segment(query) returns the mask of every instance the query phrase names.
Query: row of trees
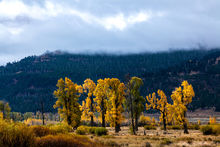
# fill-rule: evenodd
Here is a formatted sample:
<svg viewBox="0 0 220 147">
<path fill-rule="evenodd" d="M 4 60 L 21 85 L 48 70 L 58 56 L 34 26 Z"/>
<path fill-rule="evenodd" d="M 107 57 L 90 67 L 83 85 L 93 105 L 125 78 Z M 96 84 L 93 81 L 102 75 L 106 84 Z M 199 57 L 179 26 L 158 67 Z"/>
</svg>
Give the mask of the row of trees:
<svg viewBox="0 0 220 147">
<path fill-rule="evenodd" d="M 153 109 L 158 110 L 161 114 L 160 120 L 163 122 L 164 129 L 166 132 L 166 125 L 169 123 L 178 123 L 184 125 L 184 133 L 188 133 L 187 127 L 187 123 L 186 114 L 188 104 L 192 102 L 192 98 L 195 94 L 194 95 L 193 87 L 187 81 L 183 81 L 180 87 L 176 88 L 171 95 L 172 103 L 168 103 L 166 94 L 162 90 L 158 90 L 157 93 L 153 93 L 146 96 L 146 99 L 140 95 L 140 89 L 143 84 L 143 80 L 137 77 L 132 77 L 126 84 L 122 83 L 118 78 L 112 78 L 98 79 L 97 84 L 90 79 L 86 79 L 83 85 L 79 85 L 73 82 L 68 78 L 63 79 L 59 79 L 57 85 L 58 89 L 54 91 L 54 95 L 57 99 L 54 108 L 58 108 L 58 112 L 61 116 L 67 123 L 75 128 L 79 126 L 81 119 L 85 120 L 86 119 L 90 119 L 90 125 L 93 126 L 94 124 L 94 113 L 97 112 L 100 114 L 102 124 L 102 128 L 106 126 L 106 122 L 110 123 L 110 126 L 115 127 L 115 132 L 120 132 L 120 125 L 124 119 L 123 112 L 128 111 L 130 115 L 132 131 L 134 135 L 138 129 L 138 121 L 141 113 L 144 111 L 145 107 L 144 103 L 146 103 L 146 110 Z M 81 106 L 78 102 L 79 96 L 85 95 L 87 98 L 83 101 Z"/>
</svg>

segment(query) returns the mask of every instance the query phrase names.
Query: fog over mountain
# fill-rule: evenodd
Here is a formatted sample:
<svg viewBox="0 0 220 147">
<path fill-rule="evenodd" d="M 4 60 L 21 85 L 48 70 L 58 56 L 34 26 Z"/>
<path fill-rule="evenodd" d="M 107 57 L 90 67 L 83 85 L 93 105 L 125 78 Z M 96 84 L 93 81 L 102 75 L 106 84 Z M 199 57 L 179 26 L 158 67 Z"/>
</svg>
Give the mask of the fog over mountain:
<svg viewBox="0 0 220 147">
<path fill-rule="evenodd" d="M 74 53 L 92 53 L 101 52 L 115 54 L 119 54 L 165 51 L 171 49 L 187 49 L 194 48 L 201 46 L 208 48 L 220 47 L 220 15 L 220 0 L 187 0 L 183 1 L 171 0 L 156 0 L 152 1 L 148 0 L 140 0 L 136 1 L 132 0 L 69 0 L 62 1 L 58 0 L 0 0 L 0 65 L 17 60 L 30 55 L 38 55 L 48 51 L 62 50 Z"/>
</svg>

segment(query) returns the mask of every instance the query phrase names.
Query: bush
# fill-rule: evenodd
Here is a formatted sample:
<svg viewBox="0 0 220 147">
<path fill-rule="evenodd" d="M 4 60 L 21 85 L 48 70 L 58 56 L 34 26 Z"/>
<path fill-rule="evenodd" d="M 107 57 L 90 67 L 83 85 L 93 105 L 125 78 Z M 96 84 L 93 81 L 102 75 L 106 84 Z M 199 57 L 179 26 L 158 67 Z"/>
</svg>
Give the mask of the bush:
<svg viewBox="0 0 220 147">
<path fill-rule="evenodd" d="M 203 135 L 219 135 L 220 133 L 220 125 L 218 124 L 214 125 L 209 125 L 201 126 L 201 129 L 200 129 L 203 133 Z"/>
<path fill-rule="evenodd" d="M 34 146 L 35 137 L 33 132 L 31 128 L 30 130 L 29 127 L 23 124 L 19 123 L 8 123 L 4 121 L 0 121 L 0 146 L 11 147 L 30 147 Z"/>
<path fill-rule="evenodd" d="M 88 128 L 89 134 L 95 134 L 96 127 L 90 127 Z"/>
<path fill-rule="evenodd" d="M 143 112 L 140 117 L 139 125 L 140 123 L 142 126 L 145 125 L 150 125 L 152 122 L 151 118 L 147 116 L 144 116 Z"/>
<path fill-rule="evenodd" d="M 30 129 L 32 129 L 35 135 L 38 137 L 47 136 L 45 135 L 53 134 L 51 130 L 48 128 L 44 126 L 31 126 Z"/>
<path fill-rule="evenodd" d="M 200 129 L 200 125 L 198 124 L 192 124 L 188 126 L 188 129 L 195 130 L 199 130 Z"/>
<path fill-rule="evenodd" d="M 91 147 L 100 146 L 102 145 L 93 142 L 86 137 L 81 137 L 73 135 L 61 134 L 60 135 L 56 135 L 54 136 L 50 135 L 39 138 L 36 139 L 36 146 L 39 147 Z"/>
<path fill-rule="evenodd" d="M 79 126 L 76 131 L 77 134 L 82 135 L 86 135 L 84 134 L 88 133 L 88 131 L 89 127 L 85 126 Z"/>
<path fill-rule="evenodd" d="M 30 127 L 33 131 L 36 136 L 39 137 L 45 136 L 48 135 L 55 135 L 59 133 L 60 133 L 64 134 L 70 132 L 72 130 L 71 126 L 69 126 L 65 124 L 56 124 L 56 125 L 40 126 L 32 126 Z"/>
<path fill-rule="evenodd" d="M 145 125 L 144 128 L 146 130 L 156 130 L 156 127 L 152 125 Z"/>
<path fill-rule="evenodd" d="M 61 123 L 54 125 L 49 125 L 48 127 L 52 132 L 56 134 L 60 133 L 64 133 L 62 134 L 70 132 L 73 130 L 72 127 L 67 124 Z"/>
<path fill-rule="evenodd" d="M 211 126 L 209 125 L 205 125 L 207 126 L 203 126 L 202 125 L 201 130 L 203 133 L 203 135 L 208 135 L 213 134 L 213 130 Z"/>
<path fill-rule="evenodd" d="M 42 120 L 40 119 L 35 119 L 29 118 L 26 120 L 24 120 L 24 123 L 29 126 L 34 125 L 42 125 Z"/>
<path fill-rule="evenodd" d="M 97 127 L 95 130 L 95 134 L 98 136 L 107 135 L 107 129 L 103 127 Z"/>
</svg>

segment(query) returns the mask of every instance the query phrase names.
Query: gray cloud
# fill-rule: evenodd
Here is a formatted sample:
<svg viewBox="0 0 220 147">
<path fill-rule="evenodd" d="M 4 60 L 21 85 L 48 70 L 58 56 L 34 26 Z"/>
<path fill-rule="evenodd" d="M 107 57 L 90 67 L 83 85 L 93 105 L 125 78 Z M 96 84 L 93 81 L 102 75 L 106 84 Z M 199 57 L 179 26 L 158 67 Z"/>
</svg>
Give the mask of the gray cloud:
<svg viewBox="0 0 220 147">
<path fill-rule="evenodd" d="M 218 9 L 220 5 L 220 0 L 212 0 L 208 1 L 204 0 L 187 0 L 183 1 L 169 0 L 157 0 L 151 1 L 141 0 L 137 1 L 131 0 L 110 0 L 106 1 L 100 0 L 66 0 L 68 1 L 52 0 L 0 0 L 0 64 L 4 64 L 7 62 L 16 60 L 29 55 L 38 55 L 43 53 L 47 50 L 51 51 L 62 50 L 77 53 L 92 53 L 96 52 L 119 53 L 133 53 L 151 51 L 163 51 L 172 48 L 194 48 L 201 44 L 209 48 L 220 46 L 219 37 L 220 39 L 220 9 Z"/>
</svg>

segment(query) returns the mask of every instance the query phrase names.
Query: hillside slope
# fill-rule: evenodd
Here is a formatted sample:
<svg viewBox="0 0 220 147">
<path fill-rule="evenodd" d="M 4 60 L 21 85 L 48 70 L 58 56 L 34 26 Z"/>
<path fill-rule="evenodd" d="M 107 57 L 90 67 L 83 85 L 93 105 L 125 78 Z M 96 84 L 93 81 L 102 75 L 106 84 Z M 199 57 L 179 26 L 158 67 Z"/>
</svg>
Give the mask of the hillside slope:
<svg viewBox="0 0 220 147">
<path fill-rule="evenodd" d="M 194 50 L 192 51 L 178 51 L 150 54 L 120 55 L 122 56 L 110 55 L 78 55 L 58 52 L 45 54 L 40 56 L 35 56 L 27 57 L 16 63 L 9 63 L 5 66 L 0 66 L 0 98 L 9 102 L 13 111 L 25 112 L 30 111 L 35 111 L 39 110 L 40 101 L 44 101 L 46 110 L 51 112 L 54 111 L 53 106 L 55 100 L 52 94 L 56 87 L 56 83 L 59 78 L 67 76 L 75 82 L 81 85 L 86 78 L 90 78 L 95 81 L 100 78 L 110 77 L 116 77 L 125 82 L 127 76 L 137 76 L 143 78 L 145 84 L 142 89 L 142 95 L 145 96 L 150 92 L 160 88 L 166 91 L 167 95 L 170 94 L 174 87 L 178 86 L 183 79 L 189 80 L 190 83 L 192 83 L 196 93 L 196 97 L 191 108 L 193 109 L 198 107 L 215 106 L 219 110 L 220 103 L 218 99 L 219 95 L 219 71 L 220 73 L 219 64 L 220 50 L 213 50 L 209 51 L 199 50 Z M 81 97 L 80 101 L 85 98 Z"/>
</svg>

